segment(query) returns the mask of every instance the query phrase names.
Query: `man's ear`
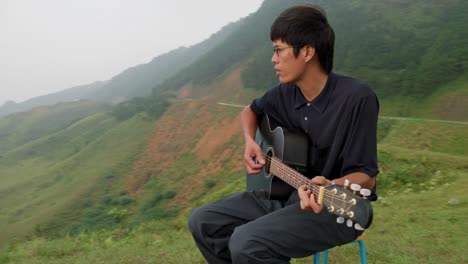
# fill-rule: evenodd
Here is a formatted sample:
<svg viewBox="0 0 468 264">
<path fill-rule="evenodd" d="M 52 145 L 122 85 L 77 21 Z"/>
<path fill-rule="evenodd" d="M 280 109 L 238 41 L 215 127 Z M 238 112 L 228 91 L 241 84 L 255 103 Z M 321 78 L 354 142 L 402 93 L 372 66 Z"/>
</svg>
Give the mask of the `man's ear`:
<svg viewBox="0 0 468 264">
<path fill-rule="evenodd" d="M 305 48 L 305 54 L 304 59 L 307 64 L 310 60 L 311 61 L 315 54 L 315 48 L 307 45 L 307 46 L 303 47 Z"/>
</svg>

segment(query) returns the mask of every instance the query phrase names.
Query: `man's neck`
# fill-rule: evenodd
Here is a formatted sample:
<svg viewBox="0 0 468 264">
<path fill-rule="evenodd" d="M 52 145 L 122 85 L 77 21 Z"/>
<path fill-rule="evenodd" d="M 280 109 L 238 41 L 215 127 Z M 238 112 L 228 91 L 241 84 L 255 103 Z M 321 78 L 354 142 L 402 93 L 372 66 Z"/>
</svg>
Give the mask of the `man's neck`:
<svg viewBox="0 0 468 264">
<path fill-rule="evenodd" d="M 303 75 L 301 79 L 295 83 L 301 90 L 302 93 L 308 102 L 313 100 L 321 93 L 325 86 L 327 82 L 328 78 L 328 74 L 320 67 L 310 67 Z"/>
</svg>

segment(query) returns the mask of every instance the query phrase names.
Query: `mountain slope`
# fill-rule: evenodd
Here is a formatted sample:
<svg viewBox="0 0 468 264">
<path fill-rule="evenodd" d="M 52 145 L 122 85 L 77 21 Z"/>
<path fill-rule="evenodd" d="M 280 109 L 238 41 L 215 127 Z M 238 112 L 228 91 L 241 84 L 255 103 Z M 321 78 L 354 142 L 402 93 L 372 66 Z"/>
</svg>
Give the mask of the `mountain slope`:
<svg viewBox="0 0 468 264">
<path fill-rule="evenodd" d="M 82 99 L 96 100 L 111 103 L 119 103 L 135 97 L 150 96 L 154 87 L 180 70 L 191 64 L 198 58 L 209 51 L 220 43 L 235 30 L 243 24 L 239 21 L 225 26 L 219 31 L 213 34 L 207 39 L 189 47 L 180 47 L 162 55 L 155 57 L 151 62 L 131 67 L 118 74 L 106 82 L 100 81 L 88 85 L 84 85 L 71 88 L 55 93 L 41 96 L 33 98 L 21 103 L 7 102 L 0 107 L 0 117 L 15 112 L 31 110 L 32 107 L 52 105 L 61 102 L 67 102 Z"/>
<path fill-rule="evenodd" d="M 117 102 L 135 97 L 147 96 L 151 95 L 152 89 L 160 83 L 192 63 L 201 56 L 210 51 L 213 47 L 217 46 L 236 29 L 242 25 L 239 21 L 235 23 L 231 23 L 225 26 L 219 31 L 212 35 L 207 39 L 197 44 L 187 47 L 180 47 L 172 51 L 154 58 L 151 62 L 130 68 L 112 78 L 107 84 L 100 89 L 90 94 L 88 98 L 95 98 L 100 100 Z"/>
<path fill-rule="evenodd" d="M 130 68 L 105 83 L 101 83 L 99 89 L 91 89 L 83 98 L 97 99 L 115 103 L 137 96 L 149 95 L 152 90 L 155 95 L 169 92 L 174 93 L 185 87 L 190 86 L 192 90 L 211 84 L 218 77 L 230 71 L 239 65 L 245 65 L 242 71 L 242 86 L 264 91 L 278 82 L 271 65 L 271 44 L 269 38 L 269 28 L 274 18 L 286 7 L 298 4 L 319 4 L 323 6 L 336 33 L 335 60 L 335 71 L 353 76 L 367 81 L 376 91 L 382 102 L 382 113 L 386 115 L 415 116 L 438 119 L 467 120 L 468 83 L 468 37 L 463 32 L 468 19 L 464 14 L 468 11 L 468 2 L 461 0 L 452 0 L 441 3 L 434 1 L 340 1 L 298 0 L 290 1 L 270 0 L 264 2 L 258 11 L 235 23 L 230 24 L 205 41 L 188 48 L 180 48 L 155 58 L 152 62 Z M 2 107 L 11 109 L 11 103 Z"/>
<path fill-rule="evenodd" d="M 11 113 L 27 111 L 35 107 L 40 106 L 48 106 L 56 104 L 62 102 L 68 102 L 75 101 L 80 99 L 89 98 L 85 96 L 93 91 L 98 89 L 103 86 L 106 82 L 95 82 L 95 83 L 73 87 L 62 91 L 46 95 L 36 97 L 20 103 L 16 103 L 11 101 L 7 102 L 0 107 L 0 117 L 7 115 Z"/>
<path fill-rule="evenodd" d="M 4 153 L 23 144 L 63 129 L 84 117 L 108 109 L 106 105 L 90 101 L 74 101 L 76 102 L 63 103 L 52 106 L 35 107 L 32 111 L 12 114 L 5 117 L 0 117 L 0 153 Z"/>
<path fill-rule="evenodd" d="M 19 239 L 32 232 L 34 227 L 42 229 L 58 229 L 62 226 L 70 224 L 70 220 L 75 219 L 90 204 L 94 204 L 96 199 L 100 199 L 107 186 L 115 184 L 130 167 L 132 163 L 139 155 L 144 144 L 147 135 L 155 122 L 141 114 L 123 122 L 119 122 L 107 113 L 99 113 L 79 121 L 71 126 L 28 143 L 3 154 L 0 160 L 0 223 L 1 228 L 0 245 L 14 238 Z"/>
<path fill-rule="evenodd" d="M 189 86 L 192 90 L 204 87 L 216 81 L 217 77 L 228 73 L 238 66 L 246 64 L 241 74 L 243 87 L 256 89 L 262 92 L 278 82 L 272 69 L 271 58 L 271 44 L 269 38 L 269 27 L 279 12 L 288 6 L 296 4 L 317 3 L 323 6 L 336 33 L 335 58 L 335 71 L 365 80 L 374 88 L 382 103 L 382 113 L 386 115 L 413 116 L 439 119 L 468 120 L 468 108 L 464 107 L 468 102 L 468 36 L 461 34 L 468 20 L 464 13 L 468 11 L 468 2 L 457 0 L 440 3 L 436 1 L 346 1 L 285 1 L 272 0 L 264 2 L 258 11 L 243 20 L 244 26 L 237 29 L 219 45 L 155 88 L 153 92 L 176 91 Z M 454 111 L 450 105 L 456 106 Z"/>
</svg>

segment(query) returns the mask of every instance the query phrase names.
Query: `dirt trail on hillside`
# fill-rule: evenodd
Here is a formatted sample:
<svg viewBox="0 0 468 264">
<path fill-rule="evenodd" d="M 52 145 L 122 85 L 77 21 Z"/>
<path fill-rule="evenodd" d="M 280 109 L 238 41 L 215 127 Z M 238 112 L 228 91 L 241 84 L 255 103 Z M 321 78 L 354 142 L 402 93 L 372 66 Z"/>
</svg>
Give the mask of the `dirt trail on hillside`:
<svg viewBox="0 0 468 264">
<path fill-rule="evenodd" d="M 157 123 L 151 137 L 147 140 L 147 147 L 143 157 L 136 162 L 126 182 L 128 195 L 139 198 L 147 181 L 152 177 L 156 177 L 161 173 L 171 168 L 183 154 L 192 153 L 196 158 L 196 166 L 201 168 L 196 175 L 187 175 L 177 182 L 170 182 L 170 188 L 175 189 L 177 194 L 170 203 L 179 206 L 187 205 L 191 198 L 203 190 L 205 181 L 214 175 L 220 175 L 229 167 L 230 173 L 237 171 L 241 174 L 243 169 L 242 160 L 243 145 L 241 141 L 240 115 L 238 111 L 225 113 L 226 106 L 217 105 L 215 101 L 209 100 L 196 100 L 188 102 L 176 103 L 166 112 Z"/>
<path fill-rule="evenodd" d="M 234 109 L 230 107 L 216 104 L 218 101 L 226 99 L 231 102 L 242 103 L 248 101 L 242 89 L 241 73 L 246 64 L 241 64 L 231 70 L 224 76 L 205 87 L 195 87 L 190 83 L 180 89 L 178 98 L 187 100 L 174 103 L 164 115 L 158 120 L 153 133 L 147 142 L 147 147 L 142 158 L 136 162 L 125 184 L 129 195 L 138 198 L 143 192 L 144 186 L 151 178 L 175 168 L 176 163 L 185 155 L 190 154 L 196 157 L 195 166 L 196 175 L 185 175 L 163 186 L 170 189 L 176 190 L 176 195 L 169 203 L 176 206 L 187 205 L 193 197 L 206 190 L 205 182 L 209 179 L 215 179 L 218 184 L 223 184 L 229 181 L 224 175 L 244 174 L 242 155 L 244 147 L 240 124 L 240 109 Z"/>
<path fill-rule="evenodd" d="M 158 120 L 152 135 L 147 141 L 147 147 L 143 156 L 140 160 L 136 162 L 127 180 L 127 190 L 131 196 L 137 196 L 143 189 L 144 184 L 148 181 L 151 176 L 157 175 L 171 167 L 178 158 L 183 154 L 191 151 L 191 140 L 195 133 L 199 133 L 203 131 L 203 127 L 198 125 L 209 121 L 210 115 L 200 115 L 198 119 L 190 118 L 196 105 L 200 104 L 202 108 L 207 106 L 202 103 L 189 102 L 187 103 L 176 103 L 168 109 L 168 111 Z"/>
</svg>

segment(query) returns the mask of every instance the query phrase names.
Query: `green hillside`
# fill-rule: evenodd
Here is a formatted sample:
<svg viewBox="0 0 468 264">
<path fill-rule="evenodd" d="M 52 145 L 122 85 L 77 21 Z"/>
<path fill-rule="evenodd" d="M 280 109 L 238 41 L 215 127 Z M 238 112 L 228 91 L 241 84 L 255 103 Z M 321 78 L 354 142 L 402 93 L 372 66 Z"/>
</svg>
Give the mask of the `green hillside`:
<svg viewBox="0 0 468 264">
<path fill-rule="evenodd" d="M 23 144 L 55 132 L 65 128 L 84 117 L 107 109 L 106 105 L 96 103 L 89 101 L 78 101 L 76 102 L 64 103 L 49 107 L 37 107 L 31 111 L 20 113 L 12 114 L 6 117 L 0 118 L 0 153 L 4 153 Z"/>
<path fill-rule="evenodd" d="M 219 45 L 155 88 L 154 92 L 177 90 L 187 85 L 203 88 L 224 73 L 231 71 L 236 65 L 247 64 L 242 73 L 243 87 L 264 91 L 278 82 L 271 64 L 271 42 L 269 38 L 269 29 L 273 20 L 281 10 L 290 5 L 308 3 L 317 3 L 323 6 L 336 33 L 335 57 L 335 71 L 365 80 L 373 87 L 380 98 L 383 106 L 382 111 L 384 115 L 411 116 L 440 119 L 462 120 L 467 121 L 468 83 L 468 36 L 461 33 L 468 22 L 468 18 L 464 15 L 468 10 L 468 2 L 459 0 L 441 2 L 433 1 L 338 1 L 287 1 L 271 0 L 265 1 L 259 11 L 242 20 L 243 26 L 237 29 Z"/>
<path fill-rule="evenodd" d="M 119 175 L 133 175 L 135 180 L 152 172 L 140 185 L 144 188 L 131 189 L 128 180 L 124 186 L 121 181 L 101 178 L 92 190 L 101 189 L 107 185 L 107 191 L 88 197 L 93 192 L 86 192 L 84 201 L 89 203 L 77 222 L 70 211 L 61 217 L 71 217 L 66 223 L 91 231 L 71 236 L 67 235 L 48 240 L 47 231 L 37 227 L 30 242 L 11 245 L 0 252 L 0 259 L 8 263 L 64 263 L 71 262 L 144 263 L 158 263 L 163 257 L 166 263 L 187 263 L 202 262 L 202 258 L 192 241 L 186 226 L 186 222 L 190 209 L 228 194 L 246 189 L 242 163 L 242 136 L 238 127 L 238 108 L 217 105 L 209 101 L 176 102 L 158 122 L 151 137 L 146 143 L 146 150 L 135 159 L 133 170 Z M 375 203 L 376 218 L 373 225 L 367 232 L 368 255 L 370 263 L 462 263 L 467 257 L 465 253 L 466 241 L 463 235 L 467 196 L 464 190 L 468 185 L 468 156 L 435 143 L 427 149 L 425 143 L 442 130 L 450 135 L 445 142 L 449 145 L 461 144 L 462 149 L 466 149 L 468 142 L 464 133 L 458 132 L 467 129 L 467 125 L 438 123 L 422 121 L 390 120 L 380 119 L 379 124 L 379 157 L 380 163 L 379 188 L 380 200 Z M 357 248 L 350 246 L 332 250 L 330 258 L 335 262 L 349 263 L 357 260 Z M 105 137 L 109 143 L 123 131 L 128 132 L 127 127 L 142 126 L 141 115 L 119 124 L 119 129 Z M 101 165 L 88 161 L 82 164 L 91 171 L 102 172 Z M 167 128 L 174 123 L 178 124 L 175 134 Z M 109 160 L 108 153 L 99 154 L 101 160 Z M 196 134 L 187 127 L 199 127 Z M 105 118 L 105 116 L 92 116 L 91 119 Z M 74 177 L 85 177 L 79 171 Z M 226 136 L 214 140 L 218 134 Z M 125 166 L 121 166 L 118 171 L 125 171 Z M 296 259 L 295 263 L 308 263 Z M 160 141 L 163 137 L 170 143 Z M 158 171 L 159 166 L 167 169 Z M 398 137 L 407 140 L 399 142 Z M 170 151 L 167 147 L 173 148 L 176 152 Z M 93 153 L 100 147 L 92 148 Z M 406 142 L 416 142 L 412 146 Z"/>
<path fill-rule="evenodd" d="M 145 139 L 153 126 L 153 120 L 143 115 L 138 115 L 122 123 L 106 113 L 99 113 L 84 119 L 64 129 L 26 144 L 3 155 L 0 161 L 0 221 L 1 228 L 0 245 L 14 238 L 19 240 L 27 234 L 31 234 L 34 229 L 39 230 L 59 229 L 62 225 L 67 225 L 70 220 L 78 217 L 86 206 L 94 203 L 94 199 L 100 199 L 108 186 L 116 183 L 131 167 L 134 160 L 138 158 L 145 143 Z"/>
<path fill-rule="evenodd" d="M 90 225 L 97 229 L 103 226 L 111 227 L 115 223 L 113 214 L 107 214 L 109 210 L 100 213 L 98 206 L 101 200 L 106 200 L 108 193 L 125 191 L 125 187 L 116 190 L 144 149 L 146 141 L 154 126 L 155 121 L 161 116 L 170 104 L 169 99 L 146 97 L 131 100 L 111 108 L 91 101 L 80 101 L 48 107 L 39 107 L 27 112 L 19 113 L 0 118 L 1 137 L 0 176 L 0 225 L 3 231 L 0 237 L 0 246 L 13 240 L 21 239 L 34 232 L 53 234 L 74 230 L 75 219 L 82 224 L 97 215 L 100 225 L 93 219 Z M 128 204 L 132 199 L 122 194 L 116 202 Z"/>
</svg>

